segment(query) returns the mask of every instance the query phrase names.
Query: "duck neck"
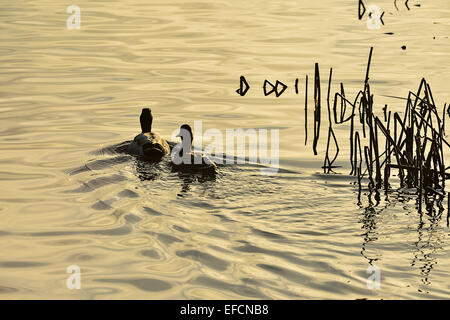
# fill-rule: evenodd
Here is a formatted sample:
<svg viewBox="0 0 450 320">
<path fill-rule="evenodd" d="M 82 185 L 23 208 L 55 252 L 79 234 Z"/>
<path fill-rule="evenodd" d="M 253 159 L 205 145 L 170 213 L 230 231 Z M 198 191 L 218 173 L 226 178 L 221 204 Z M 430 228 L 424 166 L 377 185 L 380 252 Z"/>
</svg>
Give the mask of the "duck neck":
<svg viewBox="0 0 450 320">
<path fill-rule="evenodd" d="M 184 139 L 182 137 L 182 149 L 180 151 L 180 155 L 181 157 L 186 154 L 189 154 L 191 152 L 192 148 L 192 140 Z"/>
<path fill-rule="evenodd" d="M 144 133 L 151 132 L 152 122 L 153 118 L 150 109 L 146 108 L 144 108 L 141 113 L 140 120 L 141 127 L 142 133 Z"/>
</svg>

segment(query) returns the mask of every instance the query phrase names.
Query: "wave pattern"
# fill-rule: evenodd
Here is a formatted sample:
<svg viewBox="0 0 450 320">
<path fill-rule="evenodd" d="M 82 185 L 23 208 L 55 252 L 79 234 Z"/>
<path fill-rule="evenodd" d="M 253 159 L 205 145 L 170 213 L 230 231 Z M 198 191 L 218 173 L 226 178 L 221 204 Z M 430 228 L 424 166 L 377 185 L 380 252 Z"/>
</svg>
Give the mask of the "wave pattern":
<svg viewBox="0 0 450 320">
<path fill-rule="evenodd" d="M 336 298 L 450 298 L 448 229 L 443 217 L 417 215 L 414 198 L 398 192 L 382 197 L 378 204 L 369 203 L 367 189 L 359 204 L 352 177 L 341 175 L 331 178 L 315 173 L 323 161 L 312 156 L 311 149 L 303 145 L 303 94 L 294 95 L 293 82 L 314 71 L 314 61 L 332 69 L 336 78 L 349 84 L 348 91 L 359 89 L 364 76 L 368 47 L 375 46 L 372 75 L 374 91 L 384 96 L 376 103 L 390 103 L 395 108 L 399 100 L 386 97 L 406 95 L 424 75 L 432 85 L 436 102 L 449 101 L 448 83 L 448 14 L 447 0 L 435 1 L 409 13 L 415 19 L 399 15 L 381 31 L 368 30 L 355 18 L 356 8 L 347 1 L 268 1 L 173 1 L 169 3 L 129 0 L 112 3 L 78 0 L 81 11 L 81 30 L 67 30 L 65 6 L 55 1 L 15 1 L 1 4 L 0 22 L 0 206 L 0 298 L 61 298 L 104 299 L 109 298 L 162 299 L 247 298 L 251 299 Z M 215 180 L 172 173 L 167 164 L 149 165 L 126 155 L 96 150 L 131 139 L 138 130 L 138 115 L 142 106 L 152 107 L 156 130 L 167 138 L 181 123 L 202 120 L 204 128 L 280 128 L 280 159 L 283 169 L 275 176 L 261 176 L 256 165 L 222 165 Z M 289 89 L 279 98 L 263 97 L 262 84 L 265 79 L 286 83 Z M 382 271 L 382 289 L 373 291 L 366 288 L 367 266 L 377 265 Z M 82 271 L 81 290 L 67 290 L 67 266 L 78 265 Z M 241 75 L 245 75 L 252 88 L 244 98 L 235 94 Z M 344 131 L 336 133 L 341 142 L 348 139 Z M 345 155 L 349 148 L 343 144 L 341 152 Z M 407 51 L 399 49 L 407 41 Z"/>
</svg>

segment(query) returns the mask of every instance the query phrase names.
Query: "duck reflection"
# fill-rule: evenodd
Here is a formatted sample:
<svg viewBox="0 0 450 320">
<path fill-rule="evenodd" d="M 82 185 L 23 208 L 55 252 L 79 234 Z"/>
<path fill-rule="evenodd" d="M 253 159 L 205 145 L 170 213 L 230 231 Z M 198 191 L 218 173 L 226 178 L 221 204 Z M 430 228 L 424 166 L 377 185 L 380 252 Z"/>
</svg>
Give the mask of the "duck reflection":
<svg viewBox="0 0 450 320">
<path fill-rule="evenodd" d="M 172 164 L 169 157 L 165 157 L 162 161 L 155 163 L 144 161 L 138 158 L 134 159 L 134 164 L 137 177 L 142 181 L 150 181 L 159 180 L 167 176 L 176 177 L 181 181 L 181 189 L 177 196 L 184 196 L 191 190 L 191 186 L 196 183 L 203 184 L 207 182 L 216 182 L 216 174 L 211 174 L 208 172 L 200 172 L 180 171 L 175 167 Z"/>
<path fill-rule="evenodd" d="M 151 181 L 159 179 L 168 171 L 165 161 L 157 162 L 158 163 L 143 161 L 139 158 L 134 158 L 134 164 L 135 168 L 137 177 L 142 181 Z"/>
<path fill-rule="evenodd" d="M 177 196 L 182 197 L 184 197 L 191 190 L 191 186 L 195 183 L 206 184 L 204 183 L 210 182 L 215 183 L 216 179 L 216 175 L 208 175 L 196 173 L 177 172 L 177 176 L 181 181 L 181 189 Z"/>
</svg>

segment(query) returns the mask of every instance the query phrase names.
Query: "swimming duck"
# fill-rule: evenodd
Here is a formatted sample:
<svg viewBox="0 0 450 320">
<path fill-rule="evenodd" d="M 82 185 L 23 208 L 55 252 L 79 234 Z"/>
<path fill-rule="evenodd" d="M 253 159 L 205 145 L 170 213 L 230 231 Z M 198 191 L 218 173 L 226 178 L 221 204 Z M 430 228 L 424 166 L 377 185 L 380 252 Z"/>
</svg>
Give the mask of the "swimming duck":
<svg viewBox="0 0 450 320">
<path fill-rule="evenodd" d="M 182 142 L 181 146 L 177 148 L 174 148 L 172 156 L 172 164 L 174 169 L 178 171 L 185 172 L 197 172 L 209 174 L 213 174 L 216 173 L 216 169 L 217 167 L 215 163 L 205 155 L 203 153 L 193 152 L 192 147 L 193 135 L 191 127 L 187 124 L 183 124 L 180 128 L 180 133 L 176 136 L 181 138 Z M 178 159 L 174 159 L 175 156 Z M 187 154 L 184 152 L 187 151 Z"/>
<path fill-rule="evenodd" d="M 161 160 L 164 156 L 170 153 L 170 148 L 166 140 L 165 140 L 159 135 L 157 133 L 151 132 L 153 118 L 151 112 L 150 108 L 143 108 L 140 117 L 140 121 L 142 133 L 136 136 L 133 141 L 129 144 L 128 148 L 128 152 L 131 154 L 143 157 L 145 159 L 153 162 L 157 162 Z"/>
</svg>

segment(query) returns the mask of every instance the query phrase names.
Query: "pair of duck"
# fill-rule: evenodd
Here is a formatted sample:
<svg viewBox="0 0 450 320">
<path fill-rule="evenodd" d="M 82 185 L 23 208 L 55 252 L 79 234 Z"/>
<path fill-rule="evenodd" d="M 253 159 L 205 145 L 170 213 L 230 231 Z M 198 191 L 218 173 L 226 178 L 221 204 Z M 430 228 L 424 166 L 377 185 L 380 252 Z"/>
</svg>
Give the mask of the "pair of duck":
<svg viewBox="0 0 450 320">
<path fill-rule="evenodd" d="M 153 117 L 150 108 L 143 108 L 140 117 L 140 121 L 142 133 L 138 134 L 128 146 L 128 153 L 141 157 L 145 160 L 152 162 L 159 162 L 167 155 L 171 153 L 171 149 L 168 142 L 158 134 L 152 131 Z M 176 136 L 181 138 L 183 148 L 180 148 L 179 155 L 180 159 L 182 159 L 181 163 L 176 163 L 172 160 L 172 166 L 176 171 L 189 172 L 195 172 L 216 173 L 216 164 L 206 156 L 192 151 L 192 146 L 193 136 L 191 127 L 187 124 L 183 124 L 180 128 L 180 133 Z"/>
</svg>

